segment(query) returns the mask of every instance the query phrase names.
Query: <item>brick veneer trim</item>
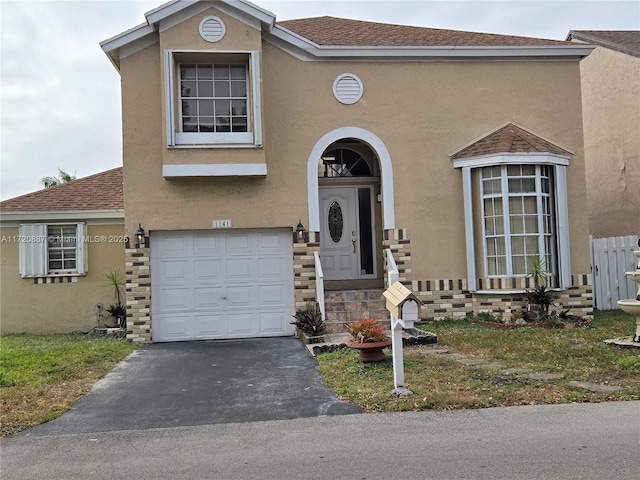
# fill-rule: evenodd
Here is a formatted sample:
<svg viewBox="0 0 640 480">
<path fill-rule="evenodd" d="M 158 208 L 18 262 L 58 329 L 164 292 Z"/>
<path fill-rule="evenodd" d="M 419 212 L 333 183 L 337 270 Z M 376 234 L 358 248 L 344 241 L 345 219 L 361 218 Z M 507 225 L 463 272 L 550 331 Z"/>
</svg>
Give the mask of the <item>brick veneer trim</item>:
<svg viewBox="0 0 640 480">
<path fill-rule="evenodd" d="M 150 254 L 148 246 L 140 248 L 129 248 L 125 249 L 126 302 L 127 316 L 127 339 L 132 342 L 148 343 L 151 342 L 151 292 L 150 269 Z"/>
</svg>

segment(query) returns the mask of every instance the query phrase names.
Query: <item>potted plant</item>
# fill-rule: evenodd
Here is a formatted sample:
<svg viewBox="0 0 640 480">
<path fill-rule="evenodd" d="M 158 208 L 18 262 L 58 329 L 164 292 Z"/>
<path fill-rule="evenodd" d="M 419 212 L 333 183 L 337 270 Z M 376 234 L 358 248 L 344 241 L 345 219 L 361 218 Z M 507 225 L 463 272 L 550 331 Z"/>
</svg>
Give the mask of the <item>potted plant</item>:
<svg viewBox="0 0 640 480">
<path fill-rule="evenodd" d="M 315 304 L 307 303 L 304 309 L 298 309 L 294 315 L 295 321 L 290 323 L 296 326 L 299 336 L 301 335 L 305 343 L 321 343 L 324 339 L 323 335 L 326 331 L 326 326 L 325 322 L 322 318 L 322 314 Z"/>
<path fill-rule="evenodd" d="M 362 319 L 347 325 L 351 339 L 346 343 L 347 347 L 361 350 L 357 359 L 362 363 L 384 361 L 386 358 L 383 349 L 391 345 L 391 340 L 386 334 L 384 325 L 378 323 L 376 319 L 364 317 Z"/>
</svg>

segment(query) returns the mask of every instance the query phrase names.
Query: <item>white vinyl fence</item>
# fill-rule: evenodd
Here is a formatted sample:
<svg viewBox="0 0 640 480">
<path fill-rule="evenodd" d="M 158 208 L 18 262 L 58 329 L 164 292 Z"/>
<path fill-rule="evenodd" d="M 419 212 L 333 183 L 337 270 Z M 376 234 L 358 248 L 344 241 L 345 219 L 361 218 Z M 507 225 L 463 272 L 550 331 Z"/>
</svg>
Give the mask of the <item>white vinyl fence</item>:
<svg viewBox="0 0 640 480">
<path fill-rule="evenodd" d="M 590 237 L 591 249 L 591 261 L 595 304 L 595 308 L 602 310 L 618 309 L 617 300 L 635 298 L 638 285 L 625 277 L 625 272 L 635 270 L 636 266 L 633 251 L 638 249 L 638 236 L 630 235 L 626 236 L 595 239 Z"/>
</svg>

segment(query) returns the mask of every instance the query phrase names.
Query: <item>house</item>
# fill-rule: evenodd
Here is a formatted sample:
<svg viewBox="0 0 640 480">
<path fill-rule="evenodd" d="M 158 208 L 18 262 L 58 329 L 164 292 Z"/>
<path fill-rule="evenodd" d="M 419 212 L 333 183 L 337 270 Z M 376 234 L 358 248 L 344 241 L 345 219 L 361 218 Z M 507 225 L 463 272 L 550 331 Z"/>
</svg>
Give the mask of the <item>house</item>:
<svg viewBox="0 0 640 480">
<path fill-rule="evenodd" d="M 113 290 L 105 287 L 105 273 L 118 271 L 124 276 L 124 211 L 122 181 L 122 167 L 117 168 L 0 202 L 0 259 L 1 263 L 0 314 L 0 333 L 66 333 L 74 331 L 87 331 L 98 324 L 96 303 L 105 307 L 114 302 Z"/>
<path fill-rule="evenodd" d="M 640 126 L 640 31 L 592 31 L 572 30 L 566 38 L 572 42 L 596 45 L 593 53 L 580 62 L 581 72 L 586 171 L 590 232 L 594 238 L 605 238 L 617 236 L 636 235 L 640 233 Z"/>
<path fill-rule="evenodd" d="M 146 13 L 144 22 L 100 44 L 121 77 L 122 93 L 125 235 L 144 230 L 144 239 L 126 250 L 128 339 L 140 342 L 292 335 L 291 314 L 308 302 L 316 302 L 334 329 L 356 316 L 380 314 L 379 298 L 392 271 L 424 302 L 421 318 L 460 317 L 471 311 L 503 310 L 506 317 L 523 306 L 529 257 L 543 257 L 560 296 L 559 304 L 583 315 L 592 314 L 579 63 L 594 47 L 561 41 L 384 24 L 329 17 L 277 21 L 274 14 L 246 1 L 173 1 Z"/>
</svg>

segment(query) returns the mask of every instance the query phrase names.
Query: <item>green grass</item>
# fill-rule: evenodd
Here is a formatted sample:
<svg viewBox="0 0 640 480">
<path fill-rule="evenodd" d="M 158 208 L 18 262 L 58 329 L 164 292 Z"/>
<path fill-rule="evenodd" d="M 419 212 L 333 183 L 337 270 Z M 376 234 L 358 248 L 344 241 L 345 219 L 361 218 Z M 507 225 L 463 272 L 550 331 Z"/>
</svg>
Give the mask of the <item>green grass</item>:
<svg viewBox="0 0 640 480">
<path fill-rule="evenodd" d="M 596 312 L 592 327 L 559 329 L 525 328 L 504 330 L 473 324 L 466 320 L 432 322 L 423 328 L 438 335 L 438 347 L 447 346 L 451 352 L 502 364 L 506 367 L 530 368 L 535 372 L 563 373 L 563 380 L 547 381 L 533 381 L 522 375 L 504 375 L 498 370 L 484 370 L 462 365 L 456 361 L 424 353 L 426 346 L 404 347 L 405 386 L 414 392 L 414 396 L 397 398 L 391 394 L 394 384 L 391 358 L 376 364 L 361 364 L 357 362 L 357 351 L 346 349 L 318 356 L 319 369 L 329 387 L 333 389 L 340 398 L 357 404 L 367 411 L 391 411 L 472 408 L 529 404 L 542 404 L 640 399 L 640 350 L 619 348 L 602 343 L 605 339 L 632 335 L 635 330 L 635 320 L 621 311 Z M 594 393 L 567 385 L 571 380 L 624 386 L 627 390 L 617 393 Z"/>
<path fill-rule="evenodd" d="M 5 436 L 53 419 L 63 413 L 99 379 L 112 369 L 116 364 L 139 346 L 116 337 L 75 334 L 63 335 L 41 335 L 19 334 L 2 336 L 0 340 L 0 436 Z"/>
</svg>

